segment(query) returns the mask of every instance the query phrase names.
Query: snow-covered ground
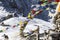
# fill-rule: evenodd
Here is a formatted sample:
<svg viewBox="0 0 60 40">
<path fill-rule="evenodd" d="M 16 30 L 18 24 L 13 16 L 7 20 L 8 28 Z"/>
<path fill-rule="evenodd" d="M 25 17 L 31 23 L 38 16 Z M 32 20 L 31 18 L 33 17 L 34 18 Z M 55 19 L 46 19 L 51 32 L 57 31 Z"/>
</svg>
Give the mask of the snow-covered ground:
<svg viewBox="0 0 60 40">
<path fill-rule="evenodd" d="M 54 29 L 55 27 L 52 26 L 55 24 L 48 22 L 47 22 L 43 20 L 34 18 L 34 19 L 30 21 L 27 25 L 25 30 L 23 31 L 26 32 L 31 32 L 29 31 L 34 30 L 38 28 L 38 27 L 34 25 L 38 25 L 39 27 L 39 33 L 44 33 L 44 30 L 48 30 L 47 31 L 50 29 Z"/>
<path fill-rule="evenodd" d="M 49 22 L 46 22 L 46 21 L 39 19 L 35 18 L 31 20 L 30 20 L 27 25 L 23 32 L 25 33 L 29 32 L 27 33 L 31 33 L 31 31 L 36 30 L 38 27 L 34 25 L 38 25 L 40 29 L 39 28 L 39 33 L 44 33 L 44 30 L 53 29 L 54 29 L 53 25 L 55 25 Z M 9 29 L 4 32 L 0 33 L 1 34 L 3 34 L 1 35 L 0 36 L 2 36 L 4 34 L 8 35 L 10 39 L 8 40 L 15 40 L 16 36 L 17 37 L 19 38 L 18 40 L 20 39 L 19 35 L 19 26 L 14 27 L 16 28 L 10 27 L 9 28 Z M 19 18 L 15 17 L 13 18 L 11 18 L 2 22 L 6 23 L 4 24 L 14 25 L 18 24 L 20 20 L 22 21 L 25 20 L 29 20 L 24 17 L 17 17 Z M 17 39 L 16 38 L 16 40 L 17 40 Z"/>
<path fill-rule="evenodd" d="M 8 35 L 9 39 L 9 40 L 20 40 L 19 34 L 20 30 L 19 31 L 20 27 L 19 26 L 21 25 L 18 25 L 20 21 L 24 21 L 23 22 L 26 20 L 29 20 L 25 17 L 15 17 L 11 18 L 7 20 L 3 21 L 5 25 L 11 25 L 9 26 L 8 26 L 8 30 L 6 30 L 6 28 L 7 26 L 1 26 L 0 24 L 0 29 L 4 31 L 0 33 L 1 34 L 3 34 L 1 35 L 0 36 L 4 35 L 4 34 Z M 16 27 L 14 29 L 13 26 L 16 25 Z M 16 39 L 16 38 L 17 38 L 18 39 Z"/>
</svg>

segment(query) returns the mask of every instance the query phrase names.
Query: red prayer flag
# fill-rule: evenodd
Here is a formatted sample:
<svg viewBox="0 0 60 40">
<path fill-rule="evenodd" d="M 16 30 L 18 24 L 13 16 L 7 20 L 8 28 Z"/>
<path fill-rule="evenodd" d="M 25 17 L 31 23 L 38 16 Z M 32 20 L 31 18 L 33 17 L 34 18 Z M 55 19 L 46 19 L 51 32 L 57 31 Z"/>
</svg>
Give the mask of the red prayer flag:
<svg viewBox="0 0 60 40">
<path fill-rule="evenodd" d="M 48 0 L 48 2 L 51 2 L 53 0 Z"/>
<path fill-rule="evenodd" d="M 55 2 L 60 2 L 59 0 L 55 0 Z"/>
</svg>

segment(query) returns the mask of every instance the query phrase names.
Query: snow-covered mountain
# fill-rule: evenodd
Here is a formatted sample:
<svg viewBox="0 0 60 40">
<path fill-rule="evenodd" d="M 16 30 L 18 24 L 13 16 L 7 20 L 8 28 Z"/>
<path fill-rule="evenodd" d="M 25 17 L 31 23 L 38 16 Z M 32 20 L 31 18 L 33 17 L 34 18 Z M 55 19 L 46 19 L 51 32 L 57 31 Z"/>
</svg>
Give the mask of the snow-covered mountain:
<svg viewBox="0 0 60 40">
<path fill-rule="evenodd" d="M 7 25 L 12 25 L 8 27 L 8 30 L 6 30 L 6 28 L 5 28 L 6 26 L 2 26 L 0 25 L 0 29 L 5 31 L 4 31 L 0 33 L 0 39 L 5 39 L 1 36 L 5 34 L 8 35 L 9 38 L 9 40 L 22 40 L 20 39 L 20 35 L 19 34 L 20 34 L 20 25 L 18 25 L 20 21 L 23 21 L 23 22 L 27 20 L 29 20 L 29 21 L 25 28 L 24 31 L 23 31 L 24 33 L 32 34 L 32 31 L 36 30 L 38 27 L 39 26 L 39 33 L 44 33 L 44 30 L 47 30 L 48 31 L 49 29 L 55 29 L 55 27 L 53 26 L 54 24 L 52 22 L 53 21 L 53 18 L 54 16 L 53 15 L 54 15 L 54 13 L 52 13 L 49 10 L 44 10 L 42 13 L 38 15 L 36 17 L 30 20 L 30 19 L 27 19 L 27 17 L 22 17 L 20 13 L 24 12 L 24 15 L 27 16 L 31 8 L 32 3 L 34 6 L 36 6 L 37 8 L 40 7 L 42 9 L 43 7 L 40 6 L 40 5 L 38 5 L 37 4 L 35 5 L 35 3 L 38 3 L 36 2 L 37 0 L 28 1 L 28 0 L 24 1 L 24 0 L 21 0 L 21 1 L 18 0 L 15 0 L 16 1 L 16 4 L 18 8 L 13 8 L 14 7 L 8 6 L 8 4 L 5 5 L 5 3 L 8 3 L 8 1 L 6 0 L 3 1 L 3 3 L 2 2 L 0 2 L 0 19 L 9 15 L 9 14 L 12 14 L 13 15 L 15 12 L 19 17 L 15 17 L 2 21 L 4 22 L 4 24 L 7 24 Z M 18 8 L 22 7 L 22 10 L 21 9 L 20 10 Z M 17 26 L 14 29 L 13 26 Z M 34 1 L 32 2 L 32 1 Z M 21 4 L 23 4 L 21 5 Z M 22 11 L 20 12 L 20 11 Z M 50 21 L 48 22 L 48 21 Z M 13 3 L 13 2 L 12 2 Z M 21 2 L 21 3 L 20 2 Z M 20 4 L 19 3 L 20 3 Z M 34 9 L 35 10 L 35 9 Z M 36 9 L 37 10 L 37 9 Z M 19 14 L 20 14 L 20 15 Z"/>
</svg>

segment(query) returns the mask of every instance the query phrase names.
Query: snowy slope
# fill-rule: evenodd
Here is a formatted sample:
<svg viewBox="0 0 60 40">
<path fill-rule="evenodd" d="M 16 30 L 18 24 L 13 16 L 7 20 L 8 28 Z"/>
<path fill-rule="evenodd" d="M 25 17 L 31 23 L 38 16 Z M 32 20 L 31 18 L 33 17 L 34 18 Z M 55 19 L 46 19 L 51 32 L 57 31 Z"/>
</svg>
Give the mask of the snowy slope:
<svg viewBox="0 0 60 40">
<path fill-rule="evenodd" d="M 20 17 L 22 16 L 18 17 L 14 17 L 7 20 L 3 21 L 5 24 L 12 25 L 16 25 L 21 21 L 29 20 L 25 17 Z"/>
<path fill-rule="evenodd" d="M 19 23 L 19 21 L 17 17 L 13 17 L 15 18 L 11 18 L 2 22 L 6 23 L 5 24 L 11 25 L 15 25 Z"/>
<path fill-rule="evenodd" d="M 8 15 L 9 14 L 11 14 L 5 10 L 3 6 L 0 6 L 0 17 L 4 17 Z"/>
<path fill-rule="evenodd" d="M 2 35 L 6 34 L 6 35 L 8 35 L 9 38 L 9 40 L 20 40 L 19 33 L 20 32 L 20 28 L 19 25 L 17 25 L 20 21 L 24 21 L 27 20 L 26 17 L 14 17 L 4 21 L 3 21 L 4 23 L 13 26 L 13 25 L 17 25 L 14 29 L 13 27 L 8 27 L 9 28 L 8 30 L 4 30 L 5 29 L 6 29 L 5 26 L 0 26 L 0 29 L 5 31 L 4 31 L 1 33 L 0 34 L 1 34 L 0 37 L 1 37 L 1 40 L 3 38 Z M 6 27 L 7 27 L 7 26 Z"/>
<path fill-rule="evenodd" d="M 0 36 L 2 39 L 4 34 L 8 35 L 9 39 L 10 40 L 14 40 L 14 37 L 18 37 L 19 35 L 19 28 L 17 27 L 15 28 L 10 28 L 4 32 L 0 33 Z"/>
<path fill-rule="evenodd" d="M 47 22 L 43 20 L 34 18 L 34 19 L 29 22 L 26 27 L 24 31 L 25 32 L 27 33 L 28 31 L 30 33 L 31 30 L 34 30 L 38 28 L 38 27 L 34 25 L 37 25 L 39 26 L 39 33 L 44 33 L 44 30 L 54 29 L 53 25 L 55 24 L 48 22 Z"/>
<path fill-rule="evenodd" d="M 31 20 L 30 20 L 27 25 L 23 32 L 25 33 L 29 32 L 27 33 L 31 33 L 31 31 L 33 31 L 37 29 L 38 27 L 34 25 L 39 25 L 39 33 L 44 33 L 44 30 L 53 29 L 54 29 L 53 25 L 55 24 L 48 22 L 47 22 L 43 20 L 35 18 Z M 18 37 L 19 35 L 19 26 L 15 27 L 16 28 L 9 27 L 9 29 L 4 32 L 0 33 L 2 35 L 0 35 L 1 37 L 4 33 L 5 34 L 9 36 L 9 40 L 18 40 L 16 39 L 20 40 L 18 39 L 22 37 Z M 13 18 L 11 18 L 2 22 L 6 23 L 4 24 L 14 25 L 19 23 L 19 21 L 22 21 L 29 20 L 25 17 L 17 17 L 19 18 L 15 17 Z"/>
<path fill-rule="evenodd" d="M 4 7 L 0 6 L 0 17 L 4 17 L 8 15 L 8 13 L 6 13 L 6 10 L 5 12 Z"/>
<path fill-rule="evenodd" d="M 10 13 L 5 10 L 3 6 L 0 6 L 0 22 L 4 20 L 4 17 L 7 17 L 9 15 L 13 15 L 13 13 Z"/>
</svg>

